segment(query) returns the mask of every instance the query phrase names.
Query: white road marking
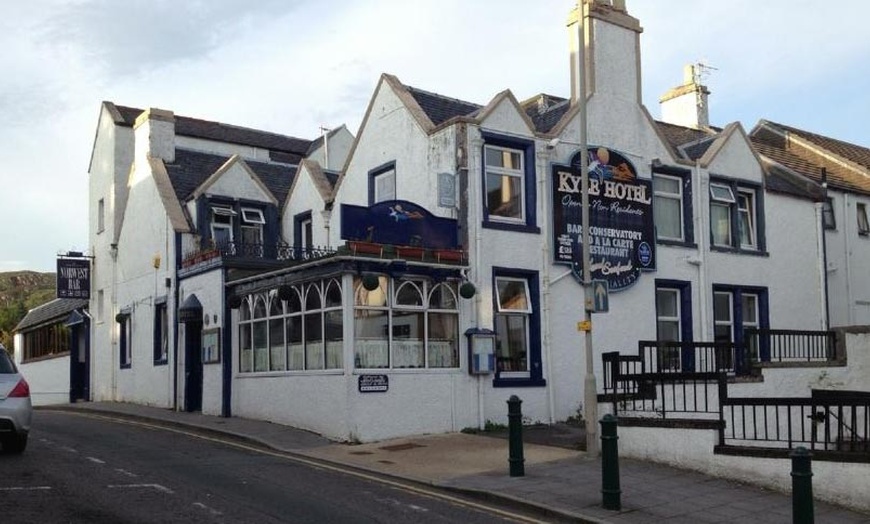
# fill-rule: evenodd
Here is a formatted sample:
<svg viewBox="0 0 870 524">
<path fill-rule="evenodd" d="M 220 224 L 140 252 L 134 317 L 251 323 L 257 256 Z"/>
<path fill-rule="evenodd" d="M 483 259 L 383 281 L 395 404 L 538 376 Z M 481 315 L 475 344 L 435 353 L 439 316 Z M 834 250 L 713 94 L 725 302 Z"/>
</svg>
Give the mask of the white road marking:
<svg viewBox="0 0 870 524">
<path fill-rule="evenodd" d="M 31 487 L 0 487 L 0 491 L 44 491 L 53 489 L 49 486 L 35 486 Z"/>
<path fill-rule="evenodd" d="M 105 464 L 105 461 L 99 459 L 94 457 L 89 457 L 86 457 L 86 459 L 92 462 L 99 464 Z"/>
<path fill-rule="evenodd" d="M 196 502 L 192 505 L 198 507 L 207 511 L 212 515 L 218 516 L 223 514 L 219 511 L 209 507 L 204 504 L 199 502 Z"/>
<path fill-rule="evenodd" d="M 138 475 L 134 473 L 128 471 L 121 468 L 117 468 L 114 470 L 126 476 L 135 478 L 139 476 Z"/>
<path fill-rule="evenodd" d="M 75 449 L 67 446 L 63 446 L 59 449 L 73 453 L 77 453 L 79 452 Z"/>
<path fill-rule="evenodd" d="M 475 509 L 487 513 L 496 515 L 513 522 L 522 522 L 540 524 L 544 522 L 529 516 L 518 515 L 506 510 L 467 500 L 448 494 L 429 490 L 424 487 L 419 487 L 346 468 L 338 464 L 331 464 L 294 455 L 264 449 L 219 438 L 207 436 L 189 431 L 154 424 L 122 419 L 110 416 L 79 413 L 72 413 L 73 415 L 88 418 L 107 420 L 118 424 L 134 426 L 184 435 L 194 439 L 217 443 L 263 455 L 277 458 L 308 466 L 319 471 L 330 471 L 342 473 L 346 475 L 371 481 L 429 498 L 447 502 L 458 506 Z"/>
<path fill-rule="evenodd" d="M 174 493 L 174 491 L 164 486 L 157 484 L 137 484 L 115 485 L 108 485 L 107 487 L 111 489 L 121 488 L 126 489 L 134 489 L 145 488 L 154 489 L 165 493 L 172 494 Z"/>
</svg>

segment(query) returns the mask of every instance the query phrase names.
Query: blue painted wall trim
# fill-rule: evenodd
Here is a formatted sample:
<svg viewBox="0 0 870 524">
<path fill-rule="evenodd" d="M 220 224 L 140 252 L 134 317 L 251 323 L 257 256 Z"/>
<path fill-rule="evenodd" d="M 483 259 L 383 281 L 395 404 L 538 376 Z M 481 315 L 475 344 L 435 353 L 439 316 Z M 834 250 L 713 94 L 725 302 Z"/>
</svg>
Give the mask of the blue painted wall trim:
<svg viewBox="0 0 870 524">
<path fill-rule="evenodd" d="M 541 233 L 537 223 L 537 196 L 535 146 L 534 140 L 520 138 L 502 135 L 489 132 L 482 132 L 481 135 L 484 140 L 484 144 L 479 151 L 481 162 L 480 180 L 482 195 L 483 223 L 481 227 L 522 232 Z M 485 148 L 488 144 L 523 151 L 524 155 L 524 185 L 525 199 L 524 203 L 525 217 L 525 224 L 507 224 L 495 221 L 490 221 L 487 204 L 485 153 Z"/>
</svg>

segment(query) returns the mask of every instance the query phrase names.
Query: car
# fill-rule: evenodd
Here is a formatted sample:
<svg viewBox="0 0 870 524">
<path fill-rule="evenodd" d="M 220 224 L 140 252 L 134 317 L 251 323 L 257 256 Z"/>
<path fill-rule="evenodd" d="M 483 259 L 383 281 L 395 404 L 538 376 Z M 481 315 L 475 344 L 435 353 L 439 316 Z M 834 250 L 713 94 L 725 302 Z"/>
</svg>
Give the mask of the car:
<svg viewBox="0 0 870 524">
<path fill-rule="evenodd" d="M 21 453 L 25 450 L 31 425 L 32 413 L 32 406 L 29 386 L 2 344 L 0 344 L 0 442 L 5 453 Z"/>
</svg>

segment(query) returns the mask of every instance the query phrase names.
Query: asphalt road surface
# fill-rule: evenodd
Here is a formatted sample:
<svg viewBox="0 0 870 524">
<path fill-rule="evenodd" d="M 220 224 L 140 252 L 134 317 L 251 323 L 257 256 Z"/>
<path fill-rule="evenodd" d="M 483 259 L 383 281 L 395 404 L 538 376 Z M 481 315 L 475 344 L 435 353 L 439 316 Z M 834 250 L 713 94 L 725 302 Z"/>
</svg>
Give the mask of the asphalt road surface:
<svg viewBox="0 0 870 524">
<path fill-rule="evenodd" d="M 317 466 L 303 460 L 233 442 L 183 431 L 78 414 L 36 411 L 28 448 L 23 455 L 0 454 L 0 523 L 106 523 L 133 522 L 186 523 L 192 522 L 309 523 L 355 523 L 532 522 L 536 520 L 423 487 L 410 485 L 323 465 Z"/>
</svg>

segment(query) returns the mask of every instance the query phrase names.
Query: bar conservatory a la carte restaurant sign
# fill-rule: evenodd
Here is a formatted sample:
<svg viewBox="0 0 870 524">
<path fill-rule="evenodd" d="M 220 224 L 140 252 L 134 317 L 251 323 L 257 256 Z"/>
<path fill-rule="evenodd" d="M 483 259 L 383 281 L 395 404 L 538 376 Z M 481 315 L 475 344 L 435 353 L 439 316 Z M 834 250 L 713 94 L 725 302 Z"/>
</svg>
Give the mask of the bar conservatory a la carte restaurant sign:
<svg viewBox="0 0 870 524">
<path fill-rule="evenodd" d="M 593 280 L 606 280 L 610 291 L 622 290 L 637 282 L 641 272 L 655 270 L 655 233 L 653 215 L 652 181 L 639 179 L 634 165 L 621 154 L 603 147 L 590 146 L 588 150 L 590 238 L 590 257 Z M 579 153 L 574 156 L 570 165 L 552 165 L 553 214 L 553 254 L 555 263 L 570 264 L 576 277 L 582 281 L 582 179 Z"/>
</svg>

